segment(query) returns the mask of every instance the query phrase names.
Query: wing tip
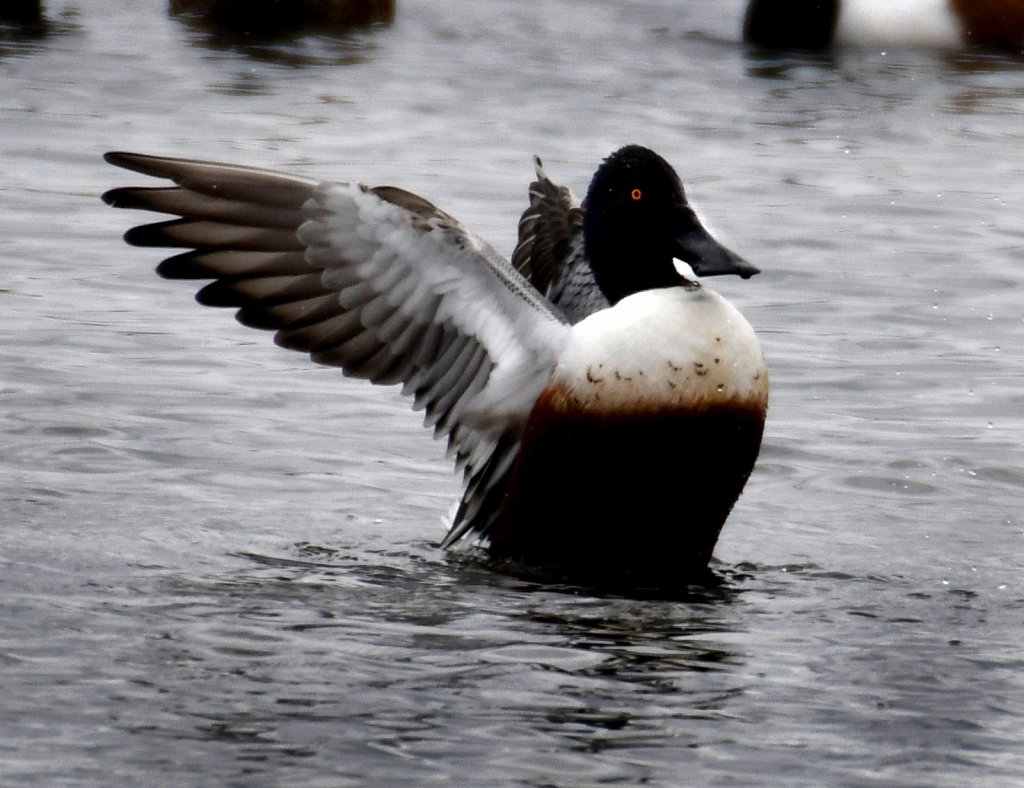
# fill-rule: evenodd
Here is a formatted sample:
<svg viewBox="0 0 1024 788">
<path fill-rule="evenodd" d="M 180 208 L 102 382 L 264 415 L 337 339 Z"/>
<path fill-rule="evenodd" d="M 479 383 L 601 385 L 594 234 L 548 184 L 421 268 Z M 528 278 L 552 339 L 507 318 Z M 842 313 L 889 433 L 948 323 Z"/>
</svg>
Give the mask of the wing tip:
<svg viewBox="0 0 1024 788">
<path fill-rule="evenodd" d="M 155 172 L 153 168 L 153 163 L 159 161 L 161 157 L 124 151 L 109 151 L 103 154 L 103 160 L 111 165 L 143 174 L 164 177 L 161 173 Z"/>
</svg>

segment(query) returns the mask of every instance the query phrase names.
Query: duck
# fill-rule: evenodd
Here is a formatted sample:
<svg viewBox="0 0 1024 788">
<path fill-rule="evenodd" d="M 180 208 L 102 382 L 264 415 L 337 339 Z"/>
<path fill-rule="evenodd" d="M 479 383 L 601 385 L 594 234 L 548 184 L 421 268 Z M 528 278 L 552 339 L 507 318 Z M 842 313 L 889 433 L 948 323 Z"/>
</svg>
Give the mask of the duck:
<svg viewBox="0 0 1024 788">
<path fill-rule="evenodd" d="M 32 25 L 42 23 L 44 19 L 44 12 L 40 0 L 8 0 L 0 6 L 0 24 Z"/>
<path fill-rule="evenodd" d="M 759 270 L 716 240 L 701 224 L 673 167 L 652 149 L 627 144 L 600 162 L 582 203 L 547 177 L 539 160 L 510 261 L 433 203 L 400 187 L 328 182 L 245 166 L 124 152 L 106 153 L 106 162 L 166 183 L 113 188 L 101 198 L 113 207 L 145 210 L 175 217 L 130 228 L 124 238 L 132 246 L 183 249 L 159 263 L 157 273 L 170 280 L 210 280 L 195 295 L 202 305 L 233 308 L 240 324 L 274 332 L 275 343 L 374 384 L 401 386 L 463 476 L 463 490 L 440 548 L 471 550 L 502 566 L 523 567 L 573 582 L 638 585 L 688 582 L 705 573 L 721 530 L 751 473 L 760 450 L 770 387 L 765 359 L 756 332 L 734 305 L 700 281 L 701 274 L 751 277 Z"/>
<path fill-rule="evenodd" d="M 389 24 L 394 21 L 396 0 L 289 0 L 285 2 L 278 0 L 169 0 L 168 11 L 170 16 L 183 16 L 205 23 L 220 30 L 250 33 L 273 34 L 304 29 L 338 29 L 375 24 Z"/>
<path fill-rule="evenodd" d="M 969 46 L 986 46 L 1020 52 L 1024 47 L 1024 5 L 1018 0 L 905 0 L 901 2 L 886 0 L 749 0 L 743 26 L 743 40 L 763 47 L 820 50 L 832 45 L 917 46 L 951 49 Z"/>
</svg>

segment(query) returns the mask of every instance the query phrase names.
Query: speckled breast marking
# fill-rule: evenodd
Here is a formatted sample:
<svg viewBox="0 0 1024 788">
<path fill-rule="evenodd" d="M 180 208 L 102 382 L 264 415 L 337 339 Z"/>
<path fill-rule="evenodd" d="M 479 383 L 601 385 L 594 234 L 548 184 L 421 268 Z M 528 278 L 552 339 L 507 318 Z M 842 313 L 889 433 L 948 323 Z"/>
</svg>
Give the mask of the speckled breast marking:
<svg viewBox="0 0 1024 788">
<path fill-rule="evenodd" d="M 552 379 L 552 392 L 558 392 L 568 410 L 596 412 L 646 412 L 670 410 L 698 411 L 716 406 L 741 406 L 764 410 L 768 396 L 768 374 L 756 335 L 741 314 L 717 294 L 708 292 L 637 294 L 647 297 L 629 305 L 626 301 L 577 325 L 578 335 L 562 357 Z"/>
</svg>

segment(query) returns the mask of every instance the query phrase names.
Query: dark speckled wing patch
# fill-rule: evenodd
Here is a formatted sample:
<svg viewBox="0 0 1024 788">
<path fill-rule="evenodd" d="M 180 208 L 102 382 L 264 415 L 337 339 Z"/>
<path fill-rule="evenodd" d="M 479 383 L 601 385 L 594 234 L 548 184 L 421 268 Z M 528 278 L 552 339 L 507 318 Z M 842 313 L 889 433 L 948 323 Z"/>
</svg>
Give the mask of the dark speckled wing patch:
<svg viewBox="0 0 1024 788">
<path fill-rule="evenodd" d="M 512 265 L 529 279 L 540 292 L 546 293 L 561 276 L 575 238 L 582 234 L 583 215 L 575 198 L 567 187 L 556 185 L 545 175 L 540 158 L 535 156 L 536 179 L 529 186 L 529 205 L 520 218 L 517 244 L 512 256 Z"/>
<path fill-rule="evenodd" d="M 535 156 L 536 179 L 529 186 L 530 203 L 519 220 L 517 244 L 512 256 L 512 265 L 521 273 L 543 294 L 560 309 L 570 322 L 575 323 L 592 313 L 609 305 L 596 283 L 584 255 L 583 240 L 583 210 L 567 187 L 554 184 L 544 171 L 541 160 Z"/>
</svg>

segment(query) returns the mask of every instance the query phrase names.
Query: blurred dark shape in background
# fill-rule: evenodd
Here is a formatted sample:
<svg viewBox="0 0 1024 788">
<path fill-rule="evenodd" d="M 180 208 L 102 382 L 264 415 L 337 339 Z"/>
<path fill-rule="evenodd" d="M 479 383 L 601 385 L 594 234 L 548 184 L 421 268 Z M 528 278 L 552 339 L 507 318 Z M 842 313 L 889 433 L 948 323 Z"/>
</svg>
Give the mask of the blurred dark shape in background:
<svg viewBox="0 0 1024 788">
<path fill-rule="evenodd" d="M 372 24 L 393 22 L 395 12 L 395 0 L 170 0 L 169 13 L 173 16 L 188 16 L 192 22 L 201 22 L 217 30 L 270 36 L 291 33 L 302 30 L 314 30 L 322 32 Z"/>
</svg>

